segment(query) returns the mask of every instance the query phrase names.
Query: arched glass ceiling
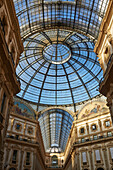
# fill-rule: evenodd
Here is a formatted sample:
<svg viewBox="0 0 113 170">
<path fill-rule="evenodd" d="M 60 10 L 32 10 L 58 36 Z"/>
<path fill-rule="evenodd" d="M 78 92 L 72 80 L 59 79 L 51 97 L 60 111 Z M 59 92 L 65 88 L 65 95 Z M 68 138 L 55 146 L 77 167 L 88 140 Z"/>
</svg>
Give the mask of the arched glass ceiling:
<svg viewBox="0 0 113 170">
<path fill-rule="evenodd" d="M 38 120 L 41 128 L 42 138 L 43 136 L 44 145 L 46 152 L 51 152 L 52 147 L 53 148 L 57 148 L 56 151 L 57 152 L 62 152 L 66 149 L 65 148 L 68 138 L 71 128 L 73 120 L 74 120 L 72 116 L 67 112 L 63 110 L 59 109 L 53 109 L 49 110 L 40 115 Z"/>
<path fill-rule="evenodd" d="M 25 99 L 37 103 L 37 107 L 40 104 L 62 105 L 71 104 L 76 104 L 83 101 L 93 98 L 100 93 L 96 91 L 99 81 L 102 76 L 102 72 L 100 68 L 98 63 L 97 58 L 93 51 L 94 47 L 94 43 L 98 36 L 100 25 L 105 13 L 109 0 L 77 0 L 73 1 L 38 0 L 13 0 L 15 6 L 16 12 L 19 22 L 21 34 L 24 44 L 24 52 L 21 57 L 17 70 L 17 74 L 20 78 L 21 82 L 21 92 L 17 95 Z"/>
<path fill-rule="evenodd" d="M 94 47 L 94 43 L 86 36 L 72 31 L 61 29 L 56 29 L 52 30 L 47 30 L 33 35 L 25 39 L 24 44 L 24 48 L 25 46 L 24 52 L 20 58 L 19 64 L 17 68 L 17 74 L 20 78 L 21 82 L 21 92 L 17 95 L 24 99 L 34 102 L 38 104 L 57 105 L 62 105 L 73 104 L 81 102 L 92 98 L 99 94 L 97 90 L 99 81 L 102 77 L 102 71 L 98 62 L 97 57 L 93 51 Z"/>
<path fill-rule="evenodd" d="M 78 31 L 95 39 L 98 35 L 100 24 L 105 13 L 107 6 L 109 0 L 59 0 L 61 1 L 55 0 L 13 0 L 15 5 L 16 12 L 19 20 L 21 35 L 23 39 L 27 37 L 31 34 L 33 34 L 38 31 L 49 29 L 57 27 L 62 28 L 67 28 L 69 29 Z"/>
</svg>

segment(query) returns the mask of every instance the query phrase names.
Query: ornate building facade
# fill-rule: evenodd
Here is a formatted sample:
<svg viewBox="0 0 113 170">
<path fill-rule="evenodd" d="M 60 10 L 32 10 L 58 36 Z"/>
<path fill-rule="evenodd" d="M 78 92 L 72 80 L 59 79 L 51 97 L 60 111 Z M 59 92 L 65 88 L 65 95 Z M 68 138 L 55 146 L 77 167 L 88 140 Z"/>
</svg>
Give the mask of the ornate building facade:
<svg viewBox="0 0 113 170">
<path fill-rule="evenodd" d="M 105 170 L 112 170 L 113 166 L 113 130 L 112 123 L 109 111 L 109 109 L 106 105 L 105 99 L 96 99 L 83 105 L 76 115 L 72 111 L 68 110 L 70 115 L 73 113 L 74 119 L 70 132 L 69 136 L 64 152 L 60 152 L 57 148 L 53 147 L 49 152 L 45 152 L 45 149 L 43 143 L 44 142 L 42 134 L 42 129 L 40 127 L 40 121 L 37 121 L 36 118 L 40 113 L 36 113 L 28 103 L 19 99 L 15 98 L 14 106 L 11 111 L 7 133 L 4 152 L 4 169 L 10 170 L 13 169 L 19 170 L 20 169 L 24 170 L 26 169 L 30 170 L 37 169 L 49 169 L 72 170 L 76 169 L 77 170 L 85 170 L 83 169 L 93 170 L 101 168 Z M 48 108 L 41 111 L 41 114 L 48 112 L 54 108 Z M 59 109 L 66 110 L 60 107 Z"/>
<path fill-rule="evenodd" d="M 14 5 L 12 1 L 4 1 L 0 0 L 0 169 L 2 169 L 3 156 L 4 150 L 4 145 L 7 128 L 9 119 L 10 110 L 13 104 L 13 96 L 17 94 L 20 90 L 20 84 L 16 76 L 16 68 L 19 61 L 20 54 L 23 52 L 23 45 L 21 40 L 19 27 L 18 22 L 18 20 L 16 16 Z"/>
</svg>

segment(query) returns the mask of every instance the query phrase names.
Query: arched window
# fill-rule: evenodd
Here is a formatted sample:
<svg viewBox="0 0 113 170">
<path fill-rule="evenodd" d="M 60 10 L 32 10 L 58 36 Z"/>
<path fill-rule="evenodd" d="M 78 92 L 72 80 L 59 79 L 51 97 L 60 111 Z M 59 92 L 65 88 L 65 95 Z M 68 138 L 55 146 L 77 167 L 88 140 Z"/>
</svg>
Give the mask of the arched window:
<svg viewBox="0 0 113 170">
<path fill-rule="evenodd" d="M 99 168 L 96 170 L 105 170 L 103 168 Z"/>
<path fill-rule="evenodd" d="M 58 158 L 55 154 L 53 157 L 52 155 L 52 167 L 58 167 Z"/>
<path fill-rule="evenodd" d="M 13 168 L 8 169 L 11 170 L 16 170 L 16 169 L 12 167 Z"/>
</svg>

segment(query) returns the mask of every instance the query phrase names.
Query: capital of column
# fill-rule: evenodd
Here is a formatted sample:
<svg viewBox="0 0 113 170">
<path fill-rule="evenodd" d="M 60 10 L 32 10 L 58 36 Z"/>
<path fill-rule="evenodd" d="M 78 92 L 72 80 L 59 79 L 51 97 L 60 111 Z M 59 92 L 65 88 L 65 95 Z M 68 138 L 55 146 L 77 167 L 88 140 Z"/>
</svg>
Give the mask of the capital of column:
<svg viewBox="0 0 113 170">
<path fill-rule="evenodd" d="M 73 151 L 71 155 L 72 160 L 75 156 L 75 153 L 77 152 Z"/>
<path fill-rule="evenodd" d="M 106 147 L 102 147 L 102 150 L 105 151 L 106 151 Z"/>
<path fill-rule="evenodd" d="M 92 152 L 91 148 L 89 151 L 88 149 L 89 153 L 93 153 Z"/>
</svg>

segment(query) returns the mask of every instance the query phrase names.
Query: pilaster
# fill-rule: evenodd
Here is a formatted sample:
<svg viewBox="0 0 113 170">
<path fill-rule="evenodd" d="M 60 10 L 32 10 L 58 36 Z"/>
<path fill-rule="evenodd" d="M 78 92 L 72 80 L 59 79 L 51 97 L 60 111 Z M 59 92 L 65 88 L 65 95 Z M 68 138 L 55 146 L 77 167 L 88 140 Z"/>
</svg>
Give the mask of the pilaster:
<svg viewBox="0 0 113 170">
<path fill-rule="evenodd" d="M 20 168 L 18 169 L 22 170 L 23 164 L 23 158 L 24 150 L 21 150 L 20 159 Z"/>
<path fill-rule="evenodd" d="M 90 160 L 91 170 L 94 170 L 92 157 L 92 150 L 90 148 L 89 152 L 89 156 Z"/>
<path fill-rule="evenodd" d="M 106 147 L 103 147 L 102 149 L 105 161 L 105 164 L 106 170 L 109 170 L 109 166 L 107 158 Z"/>
</svg>

